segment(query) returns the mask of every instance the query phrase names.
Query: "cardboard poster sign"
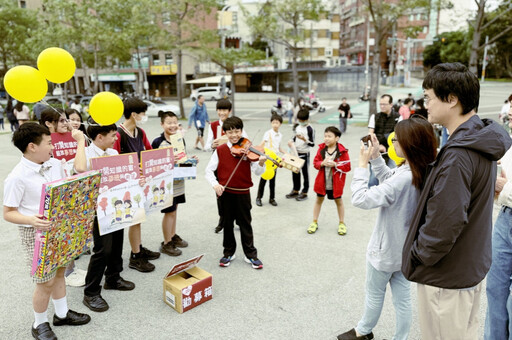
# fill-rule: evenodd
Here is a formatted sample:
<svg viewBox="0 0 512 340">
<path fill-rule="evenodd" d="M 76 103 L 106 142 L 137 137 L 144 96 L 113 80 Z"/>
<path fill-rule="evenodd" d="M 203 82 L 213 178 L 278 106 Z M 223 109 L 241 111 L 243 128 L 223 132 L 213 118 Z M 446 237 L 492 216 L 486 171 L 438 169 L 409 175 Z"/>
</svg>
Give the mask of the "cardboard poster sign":
<svg viewBox="0 0 512 340">
<path fill-rule="evenodd" d="M 99 191 L 101 176 L 97 171 L 91 171 L 75 176 L 44 184 L 41 195 L 40 214 L 52 223 L 49 231 L 37 231 L 35 237 L 34 251 L 31 275 L 41 278 L 64 266 L 72 260 L 89 249 L 92 242 L 92 234 L 96 203 Z"/>
<path fill-rule="evenodd" d="M 150 150 L 141 152 L 141 158 L 142 172 L 146 180 L 146 183 L 143 190 L 144 196 L 146 200 L 144 206 L 147 214 L 156 211 L 160 212 L 161 209 L 172 206 L 173 202 L 173 184 L 174 156 L 172 147 L 163 148 Z"/>
<path fill-rule="evenodd" d="M 183 136 L 180 134 L 175 134 L 170 136 L 170 141 L 172 145 L 175 162 L 175 163 L 179 164 L 187 161 L 187 157 L 185 147 Z"/>
<path fill-rule="evenodd" d="M 144 207 L 144 203 L 145 199 L 143 191 L 139 184 L 140 175 L 138 158 L 137 153 L 128 153 L 119 155 L 94 158 L 91 159 L 91 168 L 100 171 L 102 175 L 101 181 L 100 192 L 98 199 L 97 212 L 100 235 L 104 235 L 145 221 L 146 217 Z"/>
<path fill-rule="evenodd" d="M 64 176 L 68 177 L 73 175 L 74 163 L 74 159 L 76 155 L 77 149 L 77 141 L 72 138 L 71 131 L 63 134 L 59 133 L 52 133 L 51 136 L 52 143 L 54 147 L 53 154 L 54 158 L 61 161 L 64 172 Z"/>
</svg>

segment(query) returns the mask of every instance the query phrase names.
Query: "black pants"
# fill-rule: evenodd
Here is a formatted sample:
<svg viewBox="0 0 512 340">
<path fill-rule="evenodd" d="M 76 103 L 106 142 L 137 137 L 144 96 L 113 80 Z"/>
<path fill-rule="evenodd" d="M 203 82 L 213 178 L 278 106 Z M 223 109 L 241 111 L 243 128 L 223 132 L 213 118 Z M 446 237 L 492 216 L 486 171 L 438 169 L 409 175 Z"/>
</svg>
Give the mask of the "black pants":
<svg viewBox="0 0 512 340">
<path fill-rule="evenodd" d="M 309 153 L 300 153 L 298 154 L 300 158 L 305 160 L 305 161 L 304 165 L 301 170 L 303 177 L 304 183 L 302 192 L 307 194 L 307 193 L 309 189 L 309 177 L 308 173 L 309 163 Z M 293 184 L 293 190 L 295 191 L 299 191 L 301 186 L 300 173 L 297 173 L 299 174 L 293 172 L 292 174 Z"/>
<path fill-rule="evenodd" d="M 276 172 L 273 178 L 269 180 L 270 199 L 274 199 L 275 197 L 275 181 L 277 173 Z M 258 198 L 262 198 L 264 193 L 264 189 L 267 182 L 268 181 L 260 177 L 260 179 L 257 196 Z"/>
<path fill-rule="evenodd" d="M 234 221 L 239 225 L 240 229 L 242 247 L 245 255 L 249 258 L 257 258 L 257 250 L 254 246 L 253 241 L 253 235 L 251 223 L 252 220 L 250 212 L 252 207 L 251 202 L 250 193 L 244 194 L 236 194 L 225 192 L 217 199 L 220 200 L 221 215 L 223 219 L 223 230 L 224 228 L 223 238 L 224 256 L 232 256 L 236 250 L 236 242 L 234 234 Z"/>
<path fill-rule="evenodd" d="M 124 229 L 119 230 L 102 236 L 100 236 L 97 218 L 94 221 L 93 236 L 94 242 L 93 253 L 91 257 L 86 278 L 86 284 L 84 290 L 85 296 L 92 296 L 99 295 L 101 291 L 101 281 L 105 273 L 105 282 L 114 283 L 120 278 L 120 274 L 123 269 L 122 251 L 123 247 Z"/>
</svg>

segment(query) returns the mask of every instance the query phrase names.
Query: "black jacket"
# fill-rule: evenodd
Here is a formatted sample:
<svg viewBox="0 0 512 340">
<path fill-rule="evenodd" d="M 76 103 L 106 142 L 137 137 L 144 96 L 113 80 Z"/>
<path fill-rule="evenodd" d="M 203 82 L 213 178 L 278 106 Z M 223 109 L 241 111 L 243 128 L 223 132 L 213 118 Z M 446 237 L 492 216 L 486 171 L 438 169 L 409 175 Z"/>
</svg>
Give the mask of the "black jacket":
<svg viewBox="0 0 512 340">
<path fill-rule="evenodd" d="M 456 129 L 445 146 L 440 151 L 434 163 L 430 165 L 425 183 L 403 248 L 402 271 L 408 280 L 441 288 L 456 289 L 473 287 L 483 280 L 491 265 L 491 239 L 493 200 L 497 169 L 496 161 L 502 157 L 512 144 L 512 140 L 500 125 L 492 120 L 482 119 L 475 115 Z"/>
</svg>

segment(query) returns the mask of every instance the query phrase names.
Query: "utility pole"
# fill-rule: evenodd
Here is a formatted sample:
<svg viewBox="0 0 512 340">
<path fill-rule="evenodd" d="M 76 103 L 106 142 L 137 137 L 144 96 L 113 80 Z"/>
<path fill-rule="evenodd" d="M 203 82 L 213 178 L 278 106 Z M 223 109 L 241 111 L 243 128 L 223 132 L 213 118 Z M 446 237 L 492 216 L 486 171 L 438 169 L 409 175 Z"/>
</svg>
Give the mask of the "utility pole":
<svg viewBox="0 0 512 340">
<path fill-rule="evenodd" d="M 363 97 L 366 92 L 369 85 L 369 64 L 370 44 L 370 19 L 368 15 L 367 24 L 367 29 L 366 48 L 365 68 L 365 87 L 363 93 Z"/>
<path fill-rule="evenodd" d="M 411 73 L 410 68 L 411 70 L 411 39 L 409 38 L 407 38 L 407 44 L 406 61 L 406 65 L 405 77 L 404 86 L 410 86 L 410 81 Z"/>
<path fill-rule="evenodd" d="M 482 69 L 481 82 L 484 82 L 485 80 L 485 73 L 487 61 L 487 57 L 488 45 L 489 38 L 490 37 L 486 36 L 485 43 L 484 54 L 483 58 Z"/>
</svg>

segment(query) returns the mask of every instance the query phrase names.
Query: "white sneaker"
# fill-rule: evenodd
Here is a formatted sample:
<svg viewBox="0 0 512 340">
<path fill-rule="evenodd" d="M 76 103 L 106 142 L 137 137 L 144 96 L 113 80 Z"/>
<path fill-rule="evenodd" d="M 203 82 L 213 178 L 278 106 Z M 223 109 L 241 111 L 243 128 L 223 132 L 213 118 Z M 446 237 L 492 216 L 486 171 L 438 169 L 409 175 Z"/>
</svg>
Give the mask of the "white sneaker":
<svg viewBox="0 0 512 340">
<path fill-rule="evenodd" d="M 81 274 L 76 268 L 72 273 L 65 277 L 65 281 L 67 286 L 76 287 L 81 287 L 85 285 L 85 276 L 82 272 Z"/>
<path fill-rule="evenodd" d="M 84 276 L 84 280 L 86 275 L 87 275 L 87 271 L 86 270 L 78 269 L 73 270 L 79 273 L 79 274 Z"/>
</svg>

